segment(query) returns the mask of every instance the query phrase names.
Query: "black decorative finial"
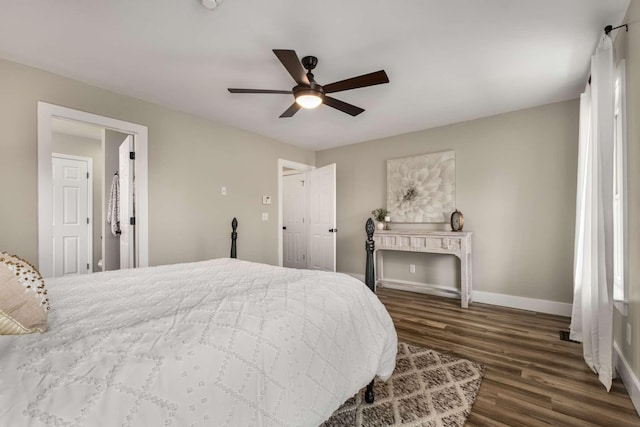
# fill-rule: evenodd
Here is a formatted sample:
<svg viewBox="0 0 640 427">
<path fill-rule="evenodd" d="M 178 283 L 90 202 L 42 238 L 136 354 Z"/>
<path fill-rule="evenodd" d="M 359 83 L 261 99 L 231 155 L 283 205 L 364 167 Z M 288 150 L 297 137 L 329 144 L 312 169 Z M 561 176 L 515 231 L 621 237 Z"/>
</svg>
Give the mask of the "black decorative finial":
<svg viewBox="0 0 640 427">
<path fill-rule="evenodd" d="M 232 241 L 231 246 L 231 252 L 230 257 L 233 258 L 237 258 L 237 247 L 236 243 L 237 239 L 237 234 L 236 229 L 237 231 L 238 222 L 236 218 L 234 217 L 231 224 L 232 226 L 232 230 L 231 237 Z"/>
<path fill-rule="evenodd" d="M 370 218 L 369 218 L 366 223 L 365 228 L 366 233 L 369 241 L 370 240 L 371 240 L 375 231 L 375 226 L 373 220 Z"/>
</svg>

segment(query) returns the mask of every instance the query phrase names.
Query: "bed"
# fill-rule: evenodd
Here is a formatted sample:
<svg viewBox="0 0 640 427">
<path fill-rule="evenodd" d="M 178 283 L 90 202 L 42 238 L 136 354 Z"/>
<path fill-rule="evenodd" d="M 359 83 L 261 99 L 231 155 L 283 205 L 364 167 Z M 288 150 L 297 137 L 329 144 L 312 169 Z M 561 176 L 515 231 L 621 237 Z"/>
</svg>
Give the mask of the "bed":
<svg viewBox="0 0 640 427">
<path fill-rule="evenodd" d="M 233 225 L 231 258 L 50 279 L 46 281 L 52 306 L 47 333 L 18 336 L 0 336 L 0 426 L 39 426 L 43 425 L 92 426 L 318 426 L 346 400 L 370 382 L 376 376 L 386 381 L 395 367 L 397 336 L 388 312 L 370 289 L 358 280 L 343 274 L 291 269 L 236 260 L 237 221 Z M 373 266 L 367 245 L 367 262 Z"/>
</svg>

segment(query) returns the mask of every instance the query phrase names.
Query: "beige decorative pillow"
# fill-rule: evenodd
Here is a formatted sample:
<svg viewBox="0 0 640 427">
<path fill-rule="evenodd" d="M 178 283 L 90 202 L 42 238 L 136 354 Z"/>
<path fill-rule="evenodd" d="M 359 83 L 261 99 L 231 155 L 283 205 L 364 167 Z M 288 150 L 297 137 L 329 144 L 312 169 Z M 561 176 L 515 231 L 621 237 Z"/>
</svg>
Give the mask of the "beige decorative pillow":
<svg viewBox="0 0 640 427">
<path fill-rule="evenodd" d="M 36 269 L 26 261 L 14 255 L 10 255 L 5 252 L 0 252 L 0 335 L 6 335 L 27 334 L 37 332 L 43 332 L 47 330 L 47 313 L 49 306 L 47 294 L 42 277 Z"/>
</svg>

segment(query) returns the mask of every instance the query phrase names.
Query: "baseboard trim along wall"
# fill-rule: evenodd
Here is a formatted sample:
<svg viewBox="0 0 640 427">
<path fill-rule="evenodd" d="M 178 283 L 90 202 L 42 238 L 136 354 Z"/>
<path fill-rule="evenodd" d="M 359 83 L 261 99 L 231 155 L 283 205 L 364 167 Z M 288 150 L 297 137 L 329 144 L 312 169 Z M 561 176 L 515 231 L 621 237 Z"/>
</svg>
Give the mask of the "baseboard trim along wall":
<svg viewBox="0 0 640 427">
<path fill-rule="evenodd" d="M 638 414 L 640 415 L 640 380 L 634 373 L 617 344 L 614 341 L 615 361 L 615 368 L 619 375 L 625 387 Z"/>
<path fill-rule="evenodd" d="M 472 291 L 472 303 L 475 302 L 511 308 L 533 311 L 542 313 L 560 315 L 570 317 L 572 310 L 572 304 L 532 298 L 514 296 L 502 294 L 480 291 Z M 352 273 L 345 273 L 361 281 L 364 281 L 364 275 Z M 451 288 L 451 291 L 455 292 L 456 288 Z"/>
<path fill-rule="evenodd" d="M 572 312 L 572 304 L 539 299 L 515 296 L 481 291 L 473 291 L 473 297 L 472 302 L 482 303 L 532 311 L 549 314 L 553 314 L 570 317 Z"/>
</svg>

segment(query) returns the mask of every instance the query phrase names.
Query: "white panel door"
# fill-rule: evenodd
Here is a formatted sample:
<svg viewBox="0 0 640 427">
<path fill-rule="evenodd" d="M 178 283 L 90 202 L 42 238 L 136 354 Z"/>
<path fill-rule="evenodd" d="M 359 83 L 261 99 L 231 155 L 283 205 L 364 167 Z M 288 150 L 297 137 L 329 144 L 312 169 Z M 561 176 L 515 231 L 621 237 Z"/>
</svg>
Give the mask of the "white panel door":
<svg viewBox="0 0 640 427">
<path fill-rule="evenodd" d="M 85 274 L 91 271 L 90 260 L 91 250 L 89 238 L 90 227 L 89 220 L 89 192 L 88 161 L 52 156 L 53 212 L 53 245 L 54 273 L 55 277 L 71 275 Z"/>
<path fill-rule="evenodd" d="M 299 174 L 283 176 L 282 183 L 283 211 L 283 267 L 307 269 L 306 242 L 307 244 L 307 224 L 305 219 L 307 215 L 306 190 L 306 176 L 303 172 Z"/>
<path fill-rule="evenodd" d="M 129 135 L 119 147 L 119 167 L 120 189 L 120 227 L 121 233 L 119 237 L 120 245 L 120 269 L 133 268 L 135 265 L 134 226 L 130 225 L 130 218 L 135 217 L 133 198 L 133 180 L 134 176 L 133 165 L 134 161 L 130 157 L 130 153 L 134 151 L 133 140 L 133 136 Z"/>
<path fill-rule="evenodd" d="M 309 205 L 309 233 L 310 237 L 309 248 L 309 268 L 328 271 L 336 271 L 336 234 L 337 230 L 336 219 L 336 165 L 332 164 L 307 172 Z"/>
</svg>

